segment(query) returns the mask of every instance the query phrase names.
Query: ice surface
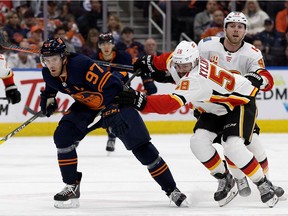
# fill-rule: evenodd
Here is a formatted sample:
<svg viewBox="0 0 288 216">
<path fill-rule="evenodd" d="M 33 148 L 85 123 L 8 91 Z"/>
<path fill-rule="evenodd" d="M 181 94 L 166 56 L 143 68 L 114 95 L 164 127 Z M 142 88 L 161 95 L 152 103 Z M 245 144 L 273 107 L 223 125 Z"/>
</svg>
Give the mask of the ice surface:
<svg viewBox="0 0 288 216">
<path fill-rule="evenodd" d="M 88 136 L 80 144 L 78 148 L 78 170 L 83 172 L 81 187 L 80 209 L 57 209 L 53 207 L 53 196 L 64 187 L 61 178 L 57 162 L 56 150 L 51 137 L 13 137 L 0 146 L 0 163 L 1 167 L 0 188 L 0 216 L 88 216 L 92 215 L 111 216 L 137 215 L 165 216 L 192 215 L 288 215 L 288 201 L 279 201 L 277 205 L 271 209 L 261 202 L 258 190 L 251 182 L 252 194 L 245 198 L 237 196 L 231 203 L 221 209 L 213 199 L 213 195 L 217 187 L 217 182 L 192 154 L 189 145 L 190 134 L 179 134 L 177 135 L 152 135 L 152 140 L 169 166 L 180 190 L 187 194 L 190 204 L 190 208 L 179 208 L 170 202 L 167 196 L 153 180 L 144 166 L 139 163 L 130 152 L 126 150 L 120 140 L 116 140 L 116 151 L 108 157 L 105 148 L 107 140 L 106 136 Z M 275 185 L 281 186 L 288 192 L 288 160 L 287 156 L 288 148 L 288 134 L 262 134 L 261 136 L 268 155 L 270 167 L 270 178 Z M 216 146 L 221 152 L 221 145 Z"/>
</svg>

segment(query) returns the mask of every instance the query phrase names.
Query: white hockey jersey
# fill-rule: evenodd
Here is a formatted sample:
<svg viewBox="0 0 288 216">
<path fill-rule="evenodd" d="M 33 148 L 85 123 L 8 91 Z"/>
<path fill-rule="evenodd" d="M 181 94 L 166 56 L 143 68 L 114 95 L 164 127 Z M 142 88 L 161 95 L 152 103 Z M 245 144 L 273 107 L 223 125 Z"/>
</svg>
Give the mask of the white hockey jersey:
<svg viewBox="0 0 288 216">
<path fill-rule="evenodd" d="M 11 68 L 7 67 L 7 64 L 6 59 L 4 55 L 0 54 L 0 78 L 4 78 L 9 76 L 10 74 Z"/>
<path fill-rule="evenodd" d="M 190 108 L 196 108 L 203 112 L 212 113 L 218 115 L 225 115 L 228 111 L 233 110 L 235 106 L 248 103 L 251 100 L 248 98 L 257 94 L 258 89 L 253 86 L 250 81 L 241 75 L 234 74 L 216 65 L 201 57 L 200 58 L 199 65 L 192 70 L 192 71 L 181 78 L 179 77 L 171 59 L 167 63 L 167 69 L 175 81 L 177 86 L 171 96 L 175 100 L 182 106 L 188 103 L 193 107 Z"/>
<path fill-rule="evenodd" d="M 263 58 L 261 51 L 252 45 L 248 43 L 244 42 L 243 46 L 236 52 L 230 52 L 225 49 L 222 43 L 220 43 L 220 37 L 208 37 L 201 40 L 198 44 L 198 48 L 201 56 L 216 64 L 233 72 L 234 73 L 240 73 L 243 75 L 249 72 L 254 72 L 260 68 L 266 68 L 264 63 Z"/>
</svg>

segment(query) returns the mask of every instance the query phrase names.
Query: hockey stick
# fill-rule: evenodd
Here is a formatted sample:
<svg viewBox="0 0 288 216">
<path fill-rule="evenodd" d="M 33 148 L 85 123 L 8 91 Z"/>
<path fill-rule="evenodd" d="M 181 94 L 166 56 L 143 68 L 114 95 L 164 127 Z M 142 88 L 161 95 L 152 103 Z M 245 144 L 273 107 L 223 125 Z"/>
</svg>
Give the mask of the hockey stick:
<svg viewBox="0 0 288 216">
<path fill-rule="evenodd" d="M 126 65 L 114 63 L 102 61 L 96 60 L 94 60 L 96 64 L 107 67 L 114 67 L 120 69 L 126 70 L 128 71 L 132 71 L 134 70 L 132 65 Z"/>
<path fill-rule="evenodd" d="M 40 111 L 38 112 L 29 119 L 26 121 L 21 125 L 11 132 L 1 139 L 0 140 L 0 145 L 2 144 L 10 138 L 19 132 L 32 122 L 36 119 L 42 115 L 42 111 Z"/>
<path fill-rule="evenodd" d="M 40 54 L 40 50 L 38 49 L 32 49 L 19 46 L 12 44 L 6 41 L 5 42 L 5 38 L 2 32 L 0 32 L 0 46 L 5 49 L 18 51 L 23 52 Z M 133 71 L 133 66 L 131 65 L 127 65 L 112 63 L 103 61 L 95 60 L 93 61 L 99 65 L 107 67 L 114 67 L 120 69 L 121 69 L 129 71 Z"/>
<path fill-rule="evenodd" d="M 25 106 L 25 110 L 26 108 L 27 112 L 33 115 L 37 114 L 38 113 L 31 108 L 26 105 Z M 63 111 L 58 111 L 53 113 L 53 114 L 64 113 L 65 113 L 64 109 Z M 45 117 L 45 115 L 41 116 L 39 117 Z"/>
<path fill-rule="evenodd" d="M 26 48 L 15 45 L 12 44 L 6 41 L 5 42 L 5 38 L 2 32 L 0 32 L 0 46 L 5 49 L 18 51 L 30 53 L 35 53 L 40 54 L 40 50 L 38 49 L 34 49 Z"/>
</svg>

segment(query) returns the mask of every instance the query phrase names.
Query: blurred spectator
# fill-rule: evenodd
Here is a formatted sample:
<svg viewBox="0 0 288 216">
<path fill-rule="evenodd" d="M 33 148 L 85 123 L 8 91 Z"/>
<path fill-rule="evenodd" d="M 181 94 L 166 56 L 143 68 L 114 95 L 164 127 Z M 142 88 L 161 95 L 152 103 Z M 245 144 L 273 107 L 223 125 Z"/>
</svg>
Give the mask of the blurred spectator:
<svg viewBox="0 0 288 216">
<path fill-rule="evenodd" d="M 201 39 L 206 38 L 204 37 L 213 36 L 224 37 L 224 32 L 223 28 L 224 24 L 224 15 L 223 11 L 219 10 L 216 10 L 213 14 L 213 20 L 206 30 L 201 34 Z"/>
<path fill-rule="evenodd" d="M 53 38 L 57 38 L 59 37 L 65 41 L 65 44 L 67 48 L 68 53 L 69 52 L 76 52 L 75 48 L 72 43 L 68 40 L 66 33 L 67 35 L 67 33 L 66 29 L 62 26 L 58 27 L 57 27 L 54 32 L 53 37 Z"/>
<path fill-rule="evenodd" d="M 258 49 L 261 51 L 265 64 L 269 66 L 270 65 L 273 63 L 271 62 L 272 60 L 271 56 L 268 54 L 268 50 L 266 50 L 264 45 L 262 41 L 259 39 L 254 39 L 252 44 Z"/>
<path fill-rule="evenodd" d="M 87 11 L 81 16 L 76 20 L 78 27 L 80 32 L 84 38 L 87 38 L 87 36 L 89 29 L 93 28 L 100 29 L 98 25 L 98 20 L 102 20 L 102 6 L 99 0 L 90 0 L 91 7 L 91 11 Z"/>
<path fill-rule="evenodd" d="M 19 18 L 16 12 L 11 11 L 8 15 L 7 18 L 7 23 L 4 27 L 3 29 L 6 31 L 7 31 L 9 38 L 10 42 L 15 44 L 19 45 L 19 44 L 23 39 L 26 35 L 24 30 L 23 30 L 19 24 Z"/>
<path fill-rule="evenodd" d="M 272 59 L 270 65 L 283 65 L 284 63 L 283 61 L 285 53 L 285 48 L 287 43 L 286 40 L 285 33 L 278 32 L 274 27 L 274 24 L 272 20 L 268 19 L 267 18 L 264 22 L 264 24 L 265 30 L 255 35 L 255 38 L 260 39 L 265 47 L 266 53 L 270 55 Z"/>
<path fill-rule="evenodd" d="M 5 16 L 4 14 L 0 12 L 0 28 L 4 27 L 6 21 Z"/>
<path fill-rule="evenodd" d="M 12 50 L 4 49 L 0 46 L 0 53 L 4 55 L 6 58 L 7 60 L 12 52 Z M 7 31 L 3 30 L 1 30 L 1 32 L 5 40 L 6 41 L 10 42 L 9 37 Z"/>
<path fill-rule="evenodd" d="M 31 54 L 24 52 L 19 52 L 11 54 L 7 60 L 7 62 L 10 68 L 36 68 L 37 66 L 36 61 L 34 58 L 33 54 Z M 20 46 L 26 48 L 30 48 L 30 46 L 28 42 L 24 40 L 21 43 L 20 41 Z"/>
<path fill-rule="evenodd" d="M 256 35 L 255 38 L 256 38 L 260 39 L 263 43 L 266 48 L 267 46 L 269 50 L 270 47 L 282 47 L 286 46 L 286 40 L 285 33 L 278 32 L 274 27 L 274 22 L 270 19 L 266 19 L 264 22 L 264 30 Z"/>
<path fill-rule="evenodd" d="M 72 15 L 72 12 L 70 7 L 70 3 L 66 2 L 63 2 L 60 6 L 60 13 L 59 18 L 62 23 L 68 20 L 70 15 Z M 73 13 L 74 17 L 76 16 Z"/>
<path fill-rule="evenodd" d="M 257 0 L 247 0 L 244 7 L 243 12 L 246 16 L 248 22 L 247 27 L 247 33 L 245 39 L 246 41 L 251 43 L 253 41 L 253 37 L 258 33 L 264 30 L 264 20 L 269 18 L 268 14 L 261 9 Z"/>
<path fill-rule="evenodd" d="M 266 53 L 265 48 L 265 47 L 260 39 L 254 39 L 252 44 L 258 49 L 262 52 L 262 55 Z M 264 61 L 266 62 L 265 59 Z"/>
<path fill-rule="evenodd" d="M 217 1 L 213 0 L 208 0 L 206 4 L 206 8 L 204 11 L 197 13 L 194 19 L 194 25 L 193 29 L 194 33 L 194 40 L 197 44 L 200 41 L 201 37 L 201 35 L 209 25 L 210 23 L 213 19 L 213 13 L 218 9 L 218 5 Z"/>
<path fill-rule="evenodd" d="M 58 6 L 57 1 L 47 1 L 47 18 L 52 20 L 55 19 L 53 20 L 57 19 L 60 19 L 60 10 Z M 44 16 L 43 12 L 42 12 L 36 17 L 42 17 Z"/>
<path fill-rule="evenodd" d="M 37 25 L 36 25 L 32 27 L 29 33 L 30 36 L 29 36 L 27 40 L 30 45 L 30 48 L 35 49 L 40 49 L 41 46 L 40 46 L 43 41 L 43 28 Z"/>
<path fill-rule="evenodd" d="M 85 40 L 81 34 L 80 35 L 79 30 L 77 24 L 76 24 L 74 16 L 71 14 L 69 15 L 67 15 L 67 21 L 63 27 L 68 30 L 67 31 L 66 36 L 68 41 L 72 44 L 77 52 L 81 50 L 82 46 L 85 44 Z"/>
<path fill-rule="evenodd" d="M 23 17 L 22 24 L 23 28 L 30 29 L 32 26 L 39 25 L 39 24 L 36 17 L 35 16 L 34 11 L 32 9 L 28 9 L 28 11 L 27 9 L 23 15 Z"/>
<path fill-rule="evenodd" d="M 108 20 L 107 27 L 108 31 L 112 33 L 115 43 L 115 44 L 120 41 L 120 36 L 122 29 L 122 24 L 119 18 L 116 14 L 111 14 L 108 16 Z"/>
<path fill-rule="evenodd" d="M 36 26 L 32 26 L 30 32 L 26 35 L 29 35 L 27 39 L 27 41 L 29 44 L 31 49 L 40 49 L 42 47 L 43 41 L 43 32 L 44 32 L 43 28 L 38 25 L 34 25 Z M 37 67 L 41 67 L 40 56 L 35 54 L 34 57 L 36 59 Z"/>
<path fill-rule="evenodd" d="M 275 21 L 276 24 L 275 25 L 277 31 L 280 32 L 286 33 L 288 29 L 287 28 L 288 24 L 287 20 L 288 14 L 288 0 L 286 0 L 284 4 L 285 8 L 277 13 Z"/>
<path fill-rule="evenodd" d="M 89 30 L 88 35 L 86 40 L 85 45 L 83 45 L 80 52 L 87 56 L 91 57 L 91 58 L 95 56 L 97 52 L 98 48 L 99 34 L 100 34 L 98 30 L 94 28 L 93 28 Z"/>
<path fill-rule="evenodd" d="M 139 42 L 134 40 L 134 31 L 133 29 L 129 27 L 125 27 L 122 31 L 121 33 L 121 37 L 120 41 L 116 44 L 116 49 L 119 50 L 125 50 L 130 53 L 131 56 L 134 62 L 139 55 L 144 51 L 144 45 Z"/>
<path fill-rule="evenodd" d="M 157 47 L 157 43 L 153 38 L 149 38 L 145 40 L 144 45 L 144 52 L 140 54 L 142 55 L 138 57 L 140 57 L 146 55 L 159 55 L 162 53 L 158 51 Z"/>
<path fill-rule="evenodd" d="M 275 20 L 277 13 L 283 9 L 284 7 L 285 0 L 280 0 L 282 1 L 259 1 L 260 6 L 262 9 L 263 10 L 269 15 L 270 19 Z"/>
<path fill-rule="evenodd" d="M 26 1 L 20 1 L 18 6 L 16 6 L 16 11 L 20 20 L 24 19 L 23 18 L 24 13 L 29 9 L 30 4 Z M 13 5 L 14 7 L 15 9 L 15 5 Z"/>
</svg>

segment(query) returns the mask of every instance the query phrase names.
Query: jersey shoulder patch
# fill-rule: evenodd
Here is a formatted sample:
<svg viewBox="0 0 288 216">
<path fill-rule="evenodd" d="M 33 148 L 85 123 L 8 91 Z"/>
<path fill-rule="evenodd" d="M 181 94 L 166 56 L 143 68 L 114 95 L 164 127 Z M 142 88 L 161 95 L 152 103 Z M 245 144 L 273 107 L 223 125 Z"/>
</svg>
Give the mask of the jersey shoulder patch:
<svg viewBox="0 0 288 216">
<path fill-rule="evenodd" d="M 203 42 L 204 42 L 212 40 L 212 37 L 210 36 L 205 38 L 204 37 Z"/>
</svg>

